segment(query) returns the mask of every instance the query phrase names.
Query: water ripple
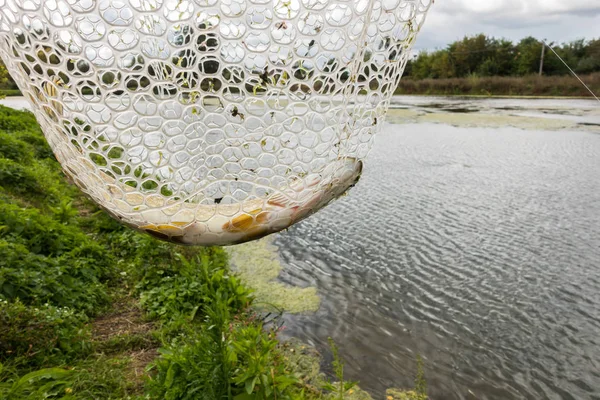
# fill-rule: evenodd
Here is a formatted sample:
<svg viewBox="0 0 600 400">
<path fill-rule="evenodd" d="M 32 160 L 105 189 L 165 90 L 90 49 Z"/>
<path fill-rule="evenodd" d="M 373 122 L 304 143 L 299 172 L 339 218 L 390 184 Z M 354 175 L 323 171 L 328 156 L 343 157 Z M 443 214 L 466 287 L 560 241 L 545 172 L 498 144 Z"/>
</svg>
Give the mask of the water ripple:
<svg viewBox="0 0 600 400">
<path fill-rule="evenodd" d="M 285 269 L 282 280 L 296 284 L 318 286 L 323 305 L 317 314 L 287 317 L 288 334 L 300 337 L 326 351 L 326 337 L 332 336 L 340 346 L 350 378 L 361 380 L 361 386 L 377 395 L 392 386 L 411 387 L 417 352 L 426 359 L 426 373 L 432 399 L 585 399 L 600 398 L 600 178 L 600 136 L 581 132 L 540 132 L 511 129 L 461 129 L 438 125 L 388 125 L 379 138 L 361 183 L 347 197 L 281 235 L 277 239 Z"/>
</svg>

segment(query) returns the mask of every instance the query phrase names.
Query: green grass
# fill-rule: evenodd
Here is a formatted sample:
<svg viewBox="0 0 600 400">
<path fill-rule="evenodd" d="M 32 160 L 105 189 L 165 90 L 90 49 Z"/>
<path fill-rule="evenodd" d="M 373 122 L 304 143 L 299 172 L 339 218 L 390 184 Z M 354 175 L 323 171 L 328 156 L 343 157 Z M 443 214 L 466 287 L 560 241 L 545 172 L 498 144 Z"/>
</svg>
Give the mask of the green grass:
<svg viewBox="0 0 600 400">
<path fill-rule="evenodd" d="M 0 97 L 4 96 L 9 97 L 13 97 L 22 96 L 22 92 L 18 89 L 0 89 Z"/>
<path fill-rule="evenodd" d="M 149 333 L 139 333 L 118 335 L 110 338 L 110 339 L 102 342 L 97 345 L 96 350 L 104 354 L 116 354 L 123 353 L 150 348 L 157 346 L 159 342 L 155 338 L 153 332 Z"/>
<path fill-rule="evenodd" d="M 0 368 L 0 399 L 14 400 L 25 399 L 31 400 L 46 399 L 132 399 L 133 383 L 126 379 L 126 369 L 130 361 L 125 358 L 110 358 L 102 356 L 95 356 L 87 359 L 80 359 L 76 365 L 61 368 L 53 367 L 40 369 L 24 373 L 24 368 L 18 369 L 10 365 L 5 365 Z"/>
</svg>

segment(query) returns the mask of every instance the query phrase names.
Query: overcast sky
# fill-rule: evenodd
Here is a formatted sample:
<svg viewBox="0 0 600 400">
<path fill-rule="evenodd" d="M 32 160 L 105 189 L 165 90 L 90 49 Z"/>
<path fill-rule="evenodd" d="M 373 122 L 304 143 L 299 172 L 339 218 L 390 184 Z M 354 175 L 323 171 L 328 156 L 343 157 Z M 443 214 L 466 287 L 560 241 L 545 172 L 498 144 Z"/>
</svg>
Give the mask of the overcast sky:
<svg viewBox="0 0 600 400">
<path fill-rule="evenodd" d="M 481 33 L 497 37 L 503 37 L 516 41 L 527 36 L 533 36 L 539 38 L 547 38 L 549 42 L 563 42 L 583 38 L 600 38 L 600 0 L 436 0 L 429 12 L 427 19 L 415 46 L 415 50 L 442 48 L 452 41 L 461 39 L 466 35 Z"/>
</svg>

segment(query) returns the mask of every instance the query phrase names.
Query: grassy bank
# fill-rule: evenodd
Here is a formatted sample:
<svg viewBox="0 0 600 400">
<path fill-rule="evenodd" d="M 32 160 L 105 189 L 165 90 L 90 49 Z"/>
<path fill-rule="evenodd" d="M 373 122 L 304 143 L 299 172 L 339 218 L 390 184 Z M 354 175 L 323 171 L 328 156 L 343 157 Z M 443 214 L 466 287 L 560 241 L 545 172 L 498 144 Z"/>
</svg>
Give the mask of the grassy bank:
<svg viewBox="0 0 600 400">
<path fill-rule="evenodd" d="M 21 96 L 23 95 L 21 91 L 17 89 L 0 89 L 0 98 L 3 97 L 16 97 Z"/>
<path fill-rule="evenodd" d="M 320 359 L 314 350 L 295 342 L 281 344 L 276 337 L 282 323 L 277 314 L 255 311 L 255 294 L 229 268 L 228 254 L 221 248 L 187 248 L 161 242 L 123 227 L 98 209 L 65 180 L 31 113 L 0 107 L 0 399 L 237 399 L 370 399 L 352 383 L 344 382 L 343 365 L 337 356 L 334 365 L 335 375 L 328 377 L 319 371 Z M 392 399 L 425 399 L 424 390 L 417 392 L 389 392 Z"/>
<path fill-rule="evenodd" d="M 494 96 L 571 97 L 580 97 L 591 98 L 590 94 L 580 82 L 573 76 L 545 76 L 532 75 L 523 77 L 477 77 L 442 79 L 426 79 L 418 80 L 407 78 L 401 80 L 395 94 L 402 95 L 461 95 Z M 581 76 L 582 80 L 597 94 L 600 93 L 600 73 Z"/>
</svg>

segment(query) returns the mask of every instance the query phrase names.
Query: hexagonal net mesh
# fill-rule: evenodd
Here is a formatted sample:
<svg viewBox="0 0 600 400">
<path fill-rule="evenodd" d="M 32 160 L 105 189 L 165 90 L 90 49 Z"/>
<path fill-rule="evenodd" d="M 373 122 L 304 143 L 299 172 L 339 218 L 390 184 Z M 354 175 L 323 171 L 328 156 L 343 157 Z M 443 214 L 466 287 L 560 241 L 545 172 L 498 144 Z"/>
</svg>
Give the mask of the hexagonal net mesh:
<svg viewBox="0 0 600 400">
<path fill-rule="evenodd" d="M 397 86 L 413 42 L 432 0 L 0 0 L 0 55 L 30 103 L 64 172 L 85 192 L 112 215 L 127 224 L 161 238 L 187 244 L 230 244 L 254 239 L 290 226 L 346 192 L 359 179 L 363 161 L 385 116 L 391 95 Z"/>
</svg>

